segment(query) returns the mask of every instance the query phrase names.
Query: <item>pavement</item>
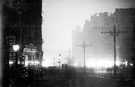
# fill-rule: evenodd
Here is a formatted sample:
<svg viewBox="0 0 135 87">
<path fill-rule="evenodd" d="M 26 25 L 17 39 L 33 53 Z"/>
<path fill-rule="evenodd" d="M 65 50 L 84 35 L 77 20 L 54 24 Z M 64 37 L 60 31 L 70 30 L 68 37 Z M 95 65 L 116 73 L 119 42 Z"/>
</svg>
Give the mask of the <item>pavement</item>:
<svg viewBox="0 0 135 87">
<path fill-rule="evenodd" d="M 117 82 L 117 81 L 110 79 L 100 78 L 102 77 L 90 76 L 81 74 L 77 74 L 79 75 L 75 75 L 77 76 L 73 79 L 65 80 L 67 79 L 52 79 L 54 80 L 50 79 L 41 79 L 36 81 L 31 87 L 128 87 L 126 86 L 119 86 Z"/>
<path fill-rule="evenodd" d="M 26 82 L 21 81 L 22 85 L 18 86 L 12 86 L 15 87 L 135 87 L 133 86 L 132 86 L 130 81 L 126 81 L 122 79 L 115 79 L 107 76 L 103 74 L 91 74 L 80 72 L 76 72 L 71 70 L 61 71 L 56 70 L 52 70 L 47 73 L 42 71 L 42 75 L 41 73 L 36 74 L 36 77 L 32 78 L 29 79 L 31 80 L 26 80 Z M 28 85 L 26 84 L 22 84 L 24 83 L 28 83 Z"/>
<path fill-rule="evenodd" d="M 108 79 L 101 77 L 93 75 L 94 76 L 88 75 L 84 76 L 84 75 L 81 76 L 80 74 L 76 79 L 76 83 L 75 87 L 118 87 L 117 81 L 110 79 Z"/>
</svg>

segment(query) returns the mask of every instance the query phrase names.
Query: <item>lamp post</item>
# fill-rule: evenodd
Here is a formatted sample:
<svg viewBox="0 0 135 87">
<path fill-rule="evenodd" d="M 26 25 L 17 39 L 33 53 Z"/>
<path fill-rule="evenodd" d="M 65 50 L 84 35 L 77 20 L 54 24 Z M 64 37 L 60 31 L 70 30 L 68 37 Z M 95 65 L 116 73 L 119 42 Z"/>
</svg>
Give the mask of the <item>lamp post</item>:
<svg viewBox="0 0 135 87">
<path fill-rule="evenodd" d="M 18 52 L 20 48 L 20 45 L 16 44 L 17 45 L 13 45 L 12 48 L 14 52 Z M 17 54 L 15 63 L 17 67 L 18 63 L 18 54 Z"/>
</svg>

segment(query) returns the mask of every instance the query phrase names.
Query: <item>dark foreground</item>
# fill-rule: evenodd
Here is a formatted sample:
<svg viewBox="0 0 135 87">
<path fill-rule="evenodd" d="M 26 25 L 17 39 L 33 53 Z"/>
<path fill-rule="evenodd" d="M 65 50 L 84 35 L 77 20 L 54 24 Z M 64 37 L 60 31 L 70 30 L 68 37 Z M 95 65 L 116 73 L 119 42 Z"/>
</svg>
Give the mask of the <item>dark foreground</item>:
<svg viewBox="0 0 135 87">
<path fill-rule="evenodd" d="M 62 69 L 51 67 L 53 68 L 38 68 L 24 69 L 18 70 L 18 73 L 20 73 L 20 77 L 14 76 L 11 78 L 10 79 L 10 87 L 135 87 L 134 82 L 132 81 L 127 81 L 123 79 L 117 79 L 106 77 L 102 75 L 93 73 L 93 74 L 81 72 L 77 72 L 74 68 L 70 68 Z M 22 74 L 19 72 L 23 71 Z"/>
</svg>

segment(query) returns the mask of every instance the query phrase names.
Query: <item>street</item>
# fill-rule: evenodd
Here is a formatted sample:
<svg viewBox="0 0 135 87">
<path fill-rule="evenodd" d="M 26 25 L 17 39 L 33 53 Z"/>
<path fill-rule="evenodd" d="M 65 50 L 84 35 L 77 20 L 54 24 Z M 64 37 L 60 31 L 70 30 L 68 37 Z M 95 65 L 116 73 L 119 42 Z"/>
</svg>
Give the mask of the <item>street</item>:
<svg viewBox="0 0 135 87">
<path fill-rule="evenodd" d="M 30 87 L 133 87 L 131 83 L 130 85 L 131 82 L 129 83 L 126 81 L 118 79 L 116 80 L 115 78 L 115 80 L 112 78 L 109 79 L 106 77 L 101 76 L 97 74 L 93 74 L 93 75 L 86 73 L 85 75 L 84 72 L 67 71 L 57 70 L 53 71 L 55 70 L 52 70 L 53 72 L 45 75 L 45 73 L 41 75 L 43 76 L 39 77 L 36 77 L 32 84 L 27 86 Z"/>
</svg>

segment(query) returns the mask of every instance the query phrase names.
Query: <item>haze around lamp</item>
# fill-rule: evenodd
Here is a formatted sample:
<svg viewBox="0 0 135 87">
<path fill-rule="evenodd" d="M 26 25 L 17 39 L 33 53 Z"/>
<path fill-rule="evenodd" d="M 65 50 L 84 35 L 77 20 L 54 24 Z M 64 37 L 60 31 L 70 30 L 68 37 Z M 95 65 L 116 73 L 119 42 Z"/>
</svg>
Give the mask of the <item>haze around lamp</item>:
<svg viewBox="0 0 135 87">
<path fill-rule="evenodd" d="M 13 51 L 17 52 L 20 48 L 20 45 L 14 45 L 12 46 L 13 50 Z"/>
</svg>

